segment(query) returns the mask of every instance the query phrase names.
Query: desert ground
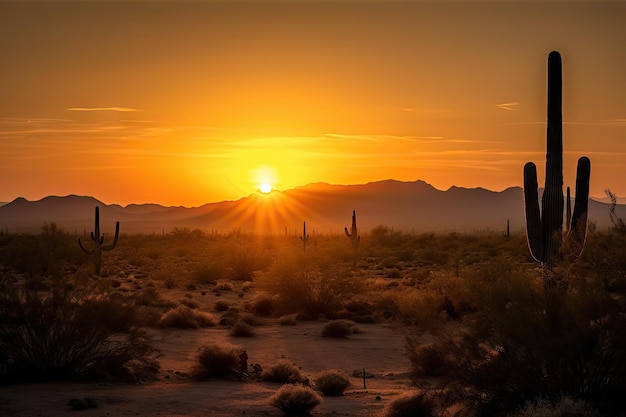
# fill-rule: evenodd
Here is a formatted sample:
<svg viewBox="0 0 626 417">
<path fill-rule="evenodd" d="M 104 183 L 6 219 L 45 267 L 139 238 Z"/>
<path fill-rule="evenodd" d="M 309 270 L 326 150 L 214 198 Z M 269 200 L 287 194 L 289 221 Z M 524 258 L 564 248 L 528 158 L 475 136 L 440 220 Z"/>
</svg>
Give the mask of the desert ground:
<svg viewBox="0 0 626 417">
<path fill-rule="evenodd" d="M 138 373 L 126 378 L 72 376 L 52 381 L 6 381 L 0 384 L 0 415 L 5 416 L 257 416 L 280 416 L 285 414 L 268 401 L 284 384 L 268 381 L 253 371 L 258 364 L 264 371 L 283 360 L 298 368 L 305 377 L 303 384 L 317 390 L 316 377 L 324 371 L 336 370 L 348 377 L 350 384 L 342 396 L 323 396 L 321 403 L 310 412 L 314 416 L 403 416 L 408 414 L 388 414 L 389 405 L 404 394 L 420 392 L 416 380 L 436 383 L 441 376 L 454 383 L 444 368 L 452 366 L 469 381 L 470 392 L 482 393 L 472 387 L 474 363 L 486 364 L 494 382 L 514 371 L 524 378 L 536 378 L 525 371 L 535 362 L 509 362 L 509 357 L 497 354 L 510 344 L 512 348 L 546 344 L 537 328 L 545 325 L 541 269 L 528 255 L 524 234 L 489 233 L 482 235 L 407 235 L 381 226 L 362 239 L 357 254 L 345 236 L 314 237 L 305 249 L 298 236 L 279 237 L 215 236 L 185 229 L 165 236 L 121 235 L 117 248 L 104 253 L 101 276 L 95 276 L 93 258 L 77 250 L 76 237 L 48 228 L 39 236 L 0 236 L 0 261 L 4 298 L 12 286 L 28 288 L 43 299 L 59 283 L 73 295 L 89 287 L 90 297 L 133 309 L 132 323 L 147 331 L 158 368 L 148 376 Z M 584 321 L 588 326 L 609 326 L 598 336 L 615 362 L 604 371 L 621 382 L 621 321 L 612 322 L 605 317 L 622 317 L 624 281 L 621 242 L 614 236 L 592 235 L 584 258 L 561 274 L 572 277 L 567 292 L 566 306 L 595 316 Z M 216 345 L 238 345 L 247 352 L 247 375 L 197 379 L 198 355 L 205 346 Z M 416 358 L 407 352 L 407 334 L 418 341 L 412 349 L 431 346 L 442 329 L 449 334 L 468 335 L 466 349 Z M 548 349 L 545 361 L 561 360 L 562 348 L 585 342 L 564 333 L 561 339 L 548 339 L 558 350 L 555 360 Z M 324 337 L 325 327 L 339 319 L 352 325 L 346 337 Z M 234 333 L 233 317 L 251 324 L 243 335 Z M 90 401 L 88 410 L 75 410 L 70 400 Z M 598 403 L 615 415 L 611 397 Z M 484 388 L 502 396 L 497 382 Z M 499 332 L 492 336 L 481 331 L 484 325 Z M 588 308 L 595 300 L 607 304 L 600 307 Z M 10 326 L 12 313 L 2 312 Z M 591 284 L 578 276 L 593 276 Z M 112 339 L 129 334 L 122 329 Z M 189 324 L 190 316 L 204 319 Z M 473 351 L 479 340 L 484 350 Z M 456 361 L 467 356 L 472 362 Z M 515 398 L 513 405 L 528 397 Z M 176 318 L 184 310 L 188 316 Z M 500 408 L 499 415 L 510 415 Z"/>
</svg>

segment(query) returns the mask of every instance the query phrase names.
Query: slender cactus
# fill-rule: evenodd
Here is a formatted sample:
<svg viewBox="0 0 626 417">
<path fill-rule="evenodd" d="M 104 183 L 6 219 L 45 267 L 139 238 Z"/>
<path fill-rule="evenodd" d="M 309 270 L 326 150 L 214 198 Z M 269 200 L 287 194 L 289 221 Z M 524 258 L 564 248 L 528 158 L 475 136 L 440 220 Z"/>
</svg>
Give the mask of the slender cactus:
<svg viewBox="0 0 626 417">
<path fill-rule="evenodd" d="M 88 255 L 94 255 L 95 263 L 95 269 L 96 275 L 100 276 L 102 260 L 102 251 L 111 251 L 116 247 L 119 236 L 119 220 L 116 224 L 116 227 L 114 239 L 112 243 L 108 245 L 104 245 L 105 236 L 100 234 L 99 213 L 99 209 L 96 205 L 95 210 L 95 230 L 91 234 L 91 238 L 94 243 L 94 249 L 90 250 L 85 249 L 79 237 L 78 242 L 81 249 Z"/>
<path fill-rule="evenodd" d="M 502 233 L 505 238 L 509 238 L 510 236 L 510 223 L 509 219 L 507 219 L 506 226 L 506 231 Z"/>
<path fill-rule="evenodd" d="M 346 236 L 350 238 L 352 246 L 353 252 L 353 264 L 356 265 L 358 257 L 358 248 L 360 240 L 360 237 L 357 232 L 356 215 L 355 209 L 353 211 L 352 218 L 352 222 L 350 232 L 348 232 L 348 227 L 344 228 Z"/>
<path fill-rule="evenodd" d="M 545 183 L 540 214 L 538 198 L 537 170 L 534 163 L 528 162 L 524 167 L 524 190 L 528 245 L 530 252 L 534 259 L 550 269 L 557 265 L 564 253 L 563 226 L 563 212 L 564 208 L 563 185 L 562 98 L 562 82 L 561 59 L 559 52 L 554 51 L 549 54 L 548 61 L 547 138 L 546 172 Z M 568 231 L 566 239 L 568 245 L 567 252 L 575 258 L 581 254 L 586 237 L 590 170 L 590 160 L 586 157 L 581 157 L 578 161 L 576 181 L 576 191 L 573 215 L 568 214 L 567 224 Z"/>
<path fill-rule="evenodd" d="M 306 232 L 306 222 L 303 222 L 303 233 L 301 237 L 300 235 L 300 239 L 303 243 L 303 251 L 307 251 L 306 250 L 307 241 L 308 241 L 310 237 Z"/>
</svg>

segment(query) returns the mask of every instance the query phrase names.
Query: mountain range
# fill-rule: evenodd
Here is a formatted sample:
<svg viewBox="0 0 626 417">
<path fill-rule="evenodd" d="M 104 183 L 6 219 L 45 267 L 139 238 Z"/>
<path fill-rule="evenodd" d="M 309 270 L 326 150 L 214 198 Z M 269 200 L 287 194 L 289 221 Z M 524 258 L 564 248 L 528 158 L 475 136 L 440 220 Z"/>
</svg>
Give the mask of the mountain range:
<svg viewBox="0 0 626 417">
<path fill-rule="evenodd" d="M 462 188 L 454 186 L 446 190 L 439 190 L 424 181 L 403 182 L 394 180 L 385 180 L 358 185 L 332 185 L 324 183 L 311 184 L 284 191 L 274 190 L 268 195 L 257 192 L 239 200 L 210 203 L 197 207 L 167 207 L 156 204 L 107 205 L 90 196 L 50 196 L 34 202 L 20 197 L 0 207 L 0 230 L 15 233 L 38 233 L 44 223 L 54 222 L 69 233 L 81 234 L 93 230 L 95 207 L 99 207 L 101 228 L 104 233 L 112 233 L 118 220 L 122 233 L 145 233 L 154 234 L 169 233 L 176 229 L 197 229 L 220 234 L 236 231 L 248 233 L 301 234 L 304 220 L 309 233 L 334 234 L 343 233 L 343 227 L 350 227 L 352 211 L 356 210 L 358 227 L 365 232 L 378 225 L 413 233 L 436 232 L 503 232 L 509 219 L 511 232 L 522 232 L 525 226 L 523 191 L 521 187 L 513 187 L 497 192 L 481 188 Z M 589 219 L 596 224 L 598 231 L 610 227 L 610 203 L 589 199 Z M 619 217 L 626 218 L 626 206 L 618 204 L 615 212 Z"/>
</svg>

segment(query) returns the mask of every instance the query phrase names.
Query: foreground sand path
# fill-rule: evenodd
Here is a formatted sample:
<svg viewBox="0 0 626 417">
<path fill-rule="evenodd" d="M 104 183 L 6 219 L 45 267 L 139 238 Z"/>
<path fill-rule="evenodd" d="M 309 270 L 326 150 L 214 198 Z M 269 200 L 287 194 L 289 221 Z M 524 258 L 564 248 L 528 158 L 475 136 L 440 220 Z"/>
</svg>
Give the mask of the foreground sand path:
<svg viewBox="0 0 626 417">
<path fill-rule="evenodd" d="M 184 376 L 193 366 L 195 353 L 202 344 L 220 341 L 243 345 L 247 349 L 250 363 L 259 363 L 266 368 L 284 357 L 299 366 L 307 376 L 314 378 L 316 373 L 329 369 L 338 369 L 350 374 L 356 369 L 364 368 L 375 375 L 367 380 L 367 389 L 363 389 L 362 378 L 351 378 L 353 384 L 344 397 L 334 398 L 325 397 L 322 405 L 313 411 L 313 416 L 375 416 L 396 395 L 412 388 L 407 376 L 409 364 L 403 349 L 403 336 L 394 328 L 385 324 L 358 324 L 363 333 L 354 335 L 347 339 L 330 339 L 319 336 L 324 323 L 316 322 L 300 323 L 294 326 L 281 326 L 271 320 L 255 329 L 257 336 L 253 338 L 231 338 L 225 329 L 181 330 L 155 331 L 155 346 L 161 350 L 162 375 L 159 381 L 144 385 L 135 385 L 58 383 L 0 386 L 0 416 L 52 417 L 73 415 L 96 416 L 176 416 L 180 417 L 211 416 L 281 416 L 282 412 L 266 404 L 268 399 L 281 385 L 259 382 L 214 381 L 196 382 Z M 74 412 L 67 404 L 70 399 L 92 397 L 98 402 L 99 408 Z"/>
</svg>

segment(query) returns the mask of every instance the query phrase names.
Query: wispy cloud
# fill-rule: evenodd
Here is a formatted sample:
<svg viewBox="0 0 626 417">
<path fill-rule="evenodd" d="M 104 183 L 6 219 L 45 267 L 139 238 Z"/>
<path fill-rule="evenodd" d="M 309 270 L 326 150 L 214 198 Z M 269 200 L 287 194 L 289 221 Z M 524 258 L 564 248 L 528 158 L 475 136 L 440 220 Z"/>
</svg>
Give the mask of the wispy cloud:
<svg viewBox="0 0 626 417">
<path fill-rule="evenodd" d="M 518 111 L 517 106 L 521 103 L 517 102 L 508 102 L 510 103 L 506 103 L 496 104 L 496 108 L 497 107 L 504 110 L 511 111 Z"/>
<path fill-rule="evenodd" d="M 72 111 L 104 111 L 125 112 L 136 112 L 140 110 L 124 107 L 70 107 L 72 108 L 68 108 L 65 110 Z"/>
</svg>

